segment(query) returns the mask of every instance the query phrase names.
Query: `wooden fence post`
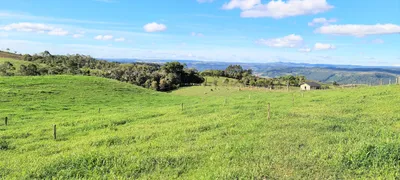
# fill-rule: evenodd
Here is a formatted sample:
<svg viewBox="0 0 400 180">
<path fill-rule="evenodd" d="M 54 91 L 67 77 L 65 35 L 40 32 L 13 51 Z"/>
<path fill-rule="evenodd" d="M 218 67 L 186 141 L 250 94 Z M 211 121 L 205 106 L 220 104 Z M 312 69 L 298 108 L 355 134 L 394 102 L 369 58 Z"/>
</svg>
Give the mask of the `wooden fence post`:
<svg viewBox="0 0 400 180">
<path fill-rule="evenodd" d="M 381 78 L 380 80 L 380 84 L 382 87 L 383 83 L 383 80 Z"/>
<path fill-rule="evenodd" d="M 268 103 L 268 120 L 270 120 L 270 103 Z"/>
<path fill-rule="evenodd" d="M 5 117 L 5 126 L 9 125 L 8 124 L 8 117 Z"/>
<path fill-rule="evenodd" d="M 101 112 L 101 108 L 99 108 L 98 111 L 99 114 Z"/>
<path fill-rule="evenodd" d="M 289 80 L 287 83 L 287 90 L 289 93 Z"/>
<path fill-rule="evenodd" d="M 54 123 L 53 128 L 53 135 L 55 141 L 57 139 L 56 130 L 56 125 Z"/>
<path fill-rule="evenodd" d="M 391 85 L 391 81 L 393 80 L 389 79 L 389 85 Z"/>
<path fill-rule="evenodd" d="M 181 106 L 183 112 L 184 109 L 184 104 L 182 102 Z"/>
</svg>

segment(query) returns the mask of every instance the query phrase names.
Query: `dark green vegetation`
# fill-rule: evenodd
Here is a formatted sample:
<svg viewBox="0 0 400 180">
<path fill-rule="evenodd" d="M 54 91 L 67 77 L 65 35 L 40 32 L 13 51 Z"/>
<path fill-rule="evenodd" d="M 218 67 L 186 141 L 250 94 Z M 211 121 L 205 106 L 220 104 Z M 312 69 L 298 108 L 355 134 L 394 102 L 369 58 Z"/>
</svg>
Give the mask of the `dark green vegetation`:
<svg viewBox="0 0 400 180">
<path fill-rule="evenodd" d="M 305 77 L 300 75 L 296 76 L 290 75 L 274 78 L 266 78 L 260 77 L 253 75 L 252 69 L 243 69 L 243 67 L 239 65 L 230 65 L 224 70 L 205 70 L 200 73 L 203 76 L 209 76 L 218 78 L 225 77 L 224 82 L 223 80 L 223 85 L 227 85 L 230 84 L 229 79 L 233 79 L 237 80 L 234 85 L 238 86 L 253 87 L 261 87 L 273 89 L 277 86 L 279 87 L 284 86 L 294 86 L 298 87 L 304 82 L 306 81 Z M 217 86 L 217 81 L 215 78 L 212 84 Z M 205 82 L 206 84 L 210 82 Z"/>
<path fill-rule="evenodd" d="M 304 97 L 298 92 L 240 91 L 236 88 L 203 86 L 185 87 L 171 93 L 162 93 L 109 79 L 85 76 L 36 76 L 24 77 L 0 77 L 0 117 L 9 116 L 8 126 L 0 124 L 0 179 L 69 179 L 73 178 L 114 179 L 170 179 L 174 178 L 191 179 L 339 179 L 349 178 L 394 179 L 400 177 L 400 87 L 395 85 L 374 87 L 305 92 Z M 267 121 L 266 105 L 271 102 L 271 120 Z M 53 124 L 57 124 L 57 140 L 53 139 Z"/>
<path fill-rule="evenodd" d="M 77 55 L 51 55 L 48 51 L 44 51 L 43 53 L 31 55 L 27 54 L 21 56 L 12 53 L 0 52 L 0 55 L 9 56 L 18 56 L 22 63 L 16 63 L 20 65 L 17 67 L 11 62 L 6 60 L 2 60 L 3 62 L 0 66 L 0 75 L 7 76 L 21 75 L 26 76 L 53 75 L 59 75 L 63 74 L 72 75 L 77 75 L 96 76 L 119 80 L 123 82 L 127 82 L 147 88 L 162 91 L 169 91 L 177 88 L 181 86 L 186 86 L 196 84 L 200 84 L 205 80 L 199 76 L 197 70 L 193 69 L 187 69 L 184 65 L 177 62 L 169 62 L 162 65 L 156 64 L 142 63 L 122 64 L 115 62 L 110 62 L 103 60 L 97 60 L 89 56 L 75 54 Z"/>
</svg>

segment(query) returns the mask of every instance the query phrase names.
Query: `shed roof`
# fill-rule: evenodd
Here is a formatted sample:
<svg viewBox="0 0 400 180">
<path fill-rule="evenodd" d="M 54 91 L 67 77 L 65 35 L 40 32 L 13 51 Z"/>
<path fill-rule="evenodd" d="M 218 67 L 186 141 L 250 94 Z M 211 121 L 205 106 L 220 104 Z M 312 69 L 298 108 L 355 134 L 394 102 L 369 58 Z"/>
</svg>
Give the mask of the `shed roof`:
<svg viewBox="0 0 400 180">
<path fill-rule="evenodd" d="M 303 84 L 306 84 L 312 87 L 320 87 L 321 85 L 317 83 L 313 82 L 306 82 Z"/>
</svg>

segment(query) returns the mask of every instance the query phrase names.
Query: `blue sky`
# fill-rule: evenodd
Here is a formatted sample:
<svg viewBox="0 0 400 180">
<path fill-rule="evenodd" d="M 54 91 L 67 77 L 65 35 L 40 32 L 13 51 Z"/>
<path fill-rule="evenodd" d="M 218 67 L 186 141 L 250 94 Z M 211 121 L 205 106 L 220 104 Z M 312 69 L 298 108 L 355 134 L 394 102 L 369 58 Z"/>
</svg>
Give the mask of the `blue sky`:
<svg viewBox="0 0 400 180">
<path fill-rule="evenodd" d="M 249 62 L 274 62 L 278 61 L 289 62 L 370 65 L 389 65 L 400 66 L 400 0 L 379 1 L 375 0 L 258 0 L 34 0 L 17 0 L 9 1 L 3 0 L 0 10 L 0 49 L 9 48 L 20 53 L 35 53 L 47 50 L 54 54 L 80 53 L 102 58 L 179 59 L 214 61 Z"/>
</svg>

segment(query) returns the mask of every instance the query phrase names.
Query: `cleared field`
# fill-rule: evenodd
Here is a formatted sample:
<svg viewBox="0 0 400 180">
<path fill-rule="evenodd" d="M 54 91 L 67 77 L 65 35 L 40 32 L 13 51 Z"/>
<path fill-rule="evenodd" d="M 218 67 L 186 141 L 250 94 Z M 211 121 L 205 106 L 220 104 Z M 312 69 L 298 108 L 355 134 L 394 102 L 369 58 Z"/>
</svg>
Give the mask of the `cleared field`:
<svg viewBox="0 0 400 180">
<path fill-rule="evenodd" d="M 236 88 L 222 87 L 193 87 L 183 88 L 171 93 L 159 93 L 116 81 L 95 77 L 73 76 L 45 76 L 43 77 L 0 77 L 0 117 L 9 117 L 8 126 L 0 124 L 0 178 L 8 179 L 57 178 L 61 179 L 76 178 L 119 178 L 164 179 L 178 178 L 187 179 L 310 179 L 377 178 L 392 179 L 400 177 L 400 86 L 386 86 L 306 92 L 303 97 L 299 92 L 240 91 Z M 271 103 L 271 119 L 267 121 L 267 103 Z M 53 124 L 57 124 L 57 140 L 53 139 Z"/>
</svg>

